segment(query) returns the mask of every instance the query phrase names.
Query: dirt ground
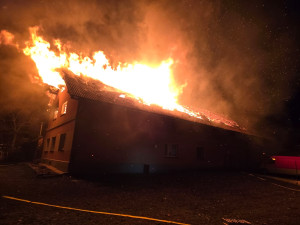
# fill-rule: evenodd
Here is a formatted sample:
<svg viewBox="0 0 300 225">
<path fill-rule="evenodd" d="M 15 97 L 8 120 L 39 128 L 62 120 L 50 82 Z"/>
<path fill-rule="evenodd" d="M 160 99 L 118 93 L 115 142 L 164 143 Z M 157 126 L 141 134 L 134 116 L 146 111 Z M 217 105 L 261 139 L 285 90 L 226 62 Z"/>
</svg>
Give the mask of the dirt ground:
<svg viewBox="0 0 300 225">
<path fill-rule="evenodd" d="M 0 224 L 56 224 L 81 224 L 134 224 L 168 224 L 168 223 L 142 219 L 100 214 L 64 209 L 12 200 L 2 197 L 7 196 L 55 205 L 98 211 L 146 217 L 188 224 L 223 224 L 223 218 L 234 219 L 242 219 L 254 224 L 298 225 L 300 220 L 300 191 L 294 191 L 274 184 L 282 185 L 286 187 L 300 190 L 299 187 L 277 181 L 259 179 L 246 173 L 238 172 L 200 172 L 143 176 L 115 175 L 98 177 L 97 179 L 80 179 L 68 175 L 44 178 L 37 177 L 34 171 L 26 164 L 17 164 L 15 165 L 0 165 Z"/>
</svg>

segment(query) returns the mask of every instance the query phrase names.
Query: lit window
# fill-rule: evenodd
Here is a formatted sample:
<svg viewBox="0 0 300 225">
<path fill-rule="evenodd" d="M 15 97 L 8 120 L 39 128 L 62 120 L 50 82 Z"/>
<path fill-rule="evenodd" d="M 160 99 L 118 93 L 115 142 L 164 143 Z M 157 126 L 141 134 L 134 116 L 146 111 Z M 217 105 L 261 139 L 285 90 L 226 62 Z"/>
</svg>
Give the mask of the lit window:
<svg viewBox="0 0 300 225">
<path fill-rule="evenodd" d="M 58 109 L 56 109 L 53 114 L 53 118 L 54 120 L 57 119 L 58 113 Z"/>
<path fill-rule="evenodd" d="M 66 114 L 67 110 L 67 101 L 63 103 L 61 110 L 61 115 L 62 115 Z"/>
<path fill-rule="evenodd" d="M 51 142 L 51 146 L 50 151 L 54 151 L 56 139 L 56 137 L 52 137 Z"/>
<path fill-rule="evenodd" d="M 176 144 L 166 144 L 165 147 L 165 157 L 177 157 L 178 151 L 178 145 Z"/>
<path fill-rule="evenodd" d="M 59 146 L 58 150 L 61 151 L 65 150 L 64 149 L 66 137 L 66 133 L 62 134 L 60 136 Z"/>
</svg>

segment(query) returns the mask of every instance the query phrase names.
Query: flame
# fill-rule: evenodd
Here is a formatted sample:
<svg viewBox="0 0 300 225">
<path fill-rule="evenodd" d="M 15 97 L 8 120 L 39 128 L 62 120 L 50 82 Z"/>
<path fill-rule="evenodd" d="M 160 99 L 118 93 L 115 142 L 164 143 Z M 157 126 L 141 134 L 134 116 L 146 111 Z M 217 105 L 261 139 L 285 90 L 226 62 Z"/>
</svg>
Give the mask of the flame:
<svg viewBox="0 0 300 225">
<path fill-rule="evenodd" d="M 10 45 L 14 46 L 18 48 L 18 45 L 14 43 L 14 35 L 6 30 L 1 30 L 0 35 L 0 46 L 1 44 L 6 45 Z"/>
<path fill-rule="evenodd" d="M 25 43 L 26 47 L 22 50 L 24 54 L 31 57 L 35 63 L 40 77 L 43 82 L 53 86 L 58 87 L 65 84 L 59 72 L 62 68 L 72 71 L 76 75 L 80 75 L 90 77 L 98 80 L 107 85 L 118 89 L 122 92 L 128 93 L 138 99 L 143 103 L 149 105 L 155 104 L 160 106 L 165 109 L 178 111 L 197 119 L 206 120 L 217 123 L 221 123 L 227 126 L 240 129 L 237 123 L 204 110 L 200 112 L 195 112 L 187 107 L 178 104 L 178 97 L 182 92 L 184 86 L 177 86 L 174 80 L 172 70 L 172 66 L 175 61 L 171 58 L 167 59 L 156 66 L 152 66 L 136 62 L 131 64 L 119 64 L 116 68 L 112 68 L 108 59 L 102 51 L 95 52 L 91 58 L 83 55 L 68 51 L 68 46 L 61 43 L 61 40 L 54 40 L 52 45 L 37 34 L 39 27 L 31 27 L 29 30 L 31 35 L 31 39 Z M 11 43 L 13 39 L 13 35 L 5 31 L 1 31 L 1 43 L 7 44 Z M 128 97 L 124 93 L 120 93 L 120 98 Z"/>
<path fill-rule="evenodd" d="M 102 51 L 98 51 L 94 53 L 92 58 L 74 53 L 68 53 L 64 51 L 64 47 L 59 40 L 54 40 L 54 45 L 59 53 L 57 54 L 51 49 L 50 43 L 46 41 L 41 37 L 37 35 L 38 27 L 30 28 L 31 40 L 26 43 L 26 48 L 23 49 L 24 54 L 30 56 L 35 63 L 41 78 L 43 82 L 56 87 L 65 83 L 57 70 L 61 68 L 67 69 L 78 75 L 82 75 L 97 79 L 105 84 L 131 94 L 142 99 L 145 104 L 154 104 L 159 105 L 166 109 L 174 110 L 178 107 L 177 100 L 182 88 L 176 86 L 172 74 L 171 67 L 173 63 L 173 59 L 168 59 L 157 66 L 152 67 L 146 64 L 136 63 L 123 65 L 119 64 L 117 68 L 113 69 L 110 65 L 108 59 Z"/>
</svg>

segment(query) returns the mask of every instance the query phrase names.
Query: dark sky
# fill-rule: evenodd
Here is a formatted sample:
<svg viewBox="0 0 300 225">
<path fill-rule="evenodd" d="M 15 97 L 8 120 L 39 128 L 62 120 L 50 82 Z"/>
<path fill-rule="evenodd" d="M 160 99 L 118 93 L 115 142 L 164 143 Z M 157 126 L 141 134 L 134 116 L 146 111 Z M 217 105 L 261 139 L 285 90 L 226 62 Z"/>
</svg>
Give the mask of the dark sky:
<svg viewBox="0 0 300 225">
<path fill-rule="evenodd" d="M 289 142 L 296 146 L 299 138 L 299 95 L 300 77 L 299 46 L 300 34 L 299 30 L 300 2 L 296 0 L 290 1 L 243 1 L 239 0 L 207 1 L 192 0 L 130 1 L 73 1 L 69 0 L 63 1 L 41 1 L 1 0 L 0 5 L 0 30 L 5 29 L 14 34 L 21 46 L 29 38 L 28 27 L 37 25 L 41 27 L 40 33 L 50 42 L 57 37 L 65 43 L 70 43 L 73 51 L 80 52 L 90 55 L 94 51 L 102 50 L 108 57 L 112 65 L 121 62 L 145 61 L 156 63 L 171 57 L 176 61 L 173 67 L 174 75 L 178 85 L 187 84 L 180 98 L 180 103 L 191 106 L 196 109 L 207 109 L 224 115 L 237 121 L 244 126 L 260 135 L 282 138 L 285 142 Z M 7 66 L 17 66 L 14 61 L 6 60 Z M 1 54 L 1 60 L 5 60 L 6 54 Z"/>
</svg>

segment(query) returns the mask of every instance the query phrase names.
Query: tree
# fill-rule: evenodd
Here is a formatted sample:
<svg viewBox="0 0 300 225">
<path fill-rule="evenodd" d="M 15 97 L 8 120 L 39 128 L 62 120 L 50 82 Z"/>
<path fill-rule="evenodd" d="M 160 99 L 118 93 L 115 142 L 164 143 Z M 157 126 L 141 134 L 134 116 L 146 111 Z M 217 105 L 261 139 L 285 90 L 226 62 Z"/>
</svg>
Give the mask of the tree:
<svg viewBox="0 0 300 225">
<path fill-rule="evenodd" d="M 0 46 L 0 114 L 0 144 L 8 146 L 8 150 L 13 153 L 25 142 L 37 139 L 40 125 L 41 122 L 44 121 L 47 114 L 47 107 L 48 99 L 45 88 L 44 86 L 34 82 L 33 76 L 37 74 L 36 67 L 29 57 L 27 57 L 21 52 L 17 51 L 14 47 L 6 46 Z"/>
</svg>

